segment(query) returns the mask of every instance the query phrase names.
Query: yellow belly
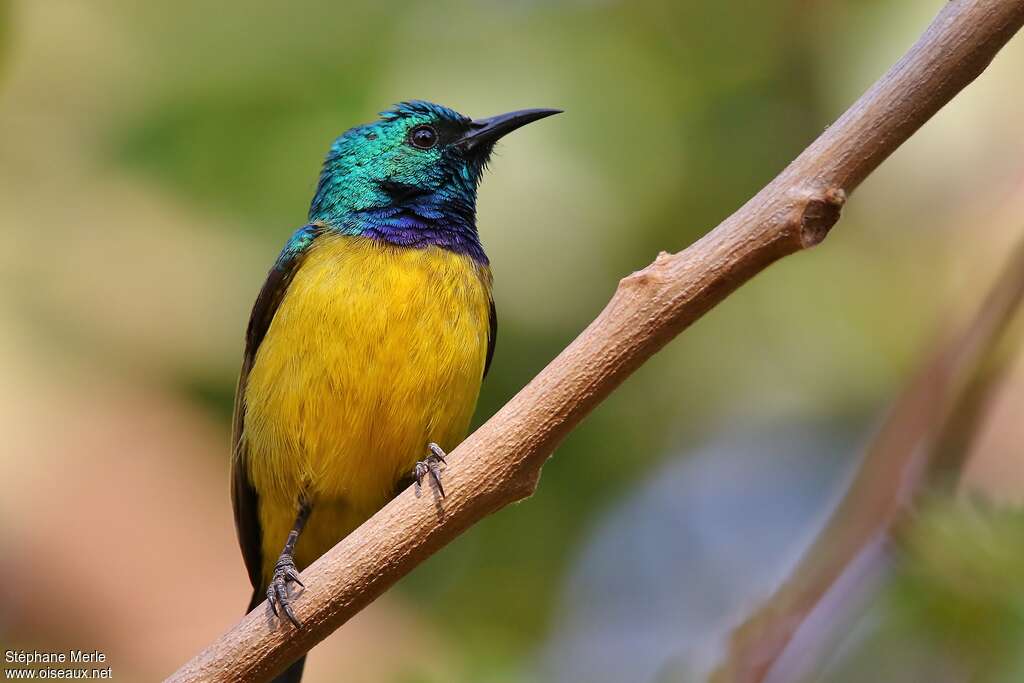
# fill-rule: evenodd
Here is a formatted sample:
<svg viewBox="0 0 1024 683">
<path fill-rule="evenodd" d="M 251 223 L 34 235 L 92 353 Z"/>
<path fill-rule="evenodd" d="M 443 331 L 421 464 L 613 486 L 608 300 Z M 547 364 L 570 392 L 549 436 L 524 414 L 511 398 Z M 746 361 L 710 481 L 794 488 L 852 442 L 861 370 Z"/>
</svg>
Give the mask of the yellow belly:
<svg viewBox="0 0 1024 683">
<path fill-rule="evenodd" d="M 391 247 L 366 238 L 326 235 L 317 239 L 291 283 L 260 346 L 245 389 L 245 428 L 250 479 L 259 494 L 265 579 L 273 567 L 293 522 L 300 491 L 314 506 L 296 550 L 296 563 L 305 567 L 387 502 L 397 484 L 426 454 L 431 440 L 449 451 L 465 436 L 478 396 L 488 344 L 490 272 L 469 258 L 433 247 L 418 249 Z"/>
</svg>

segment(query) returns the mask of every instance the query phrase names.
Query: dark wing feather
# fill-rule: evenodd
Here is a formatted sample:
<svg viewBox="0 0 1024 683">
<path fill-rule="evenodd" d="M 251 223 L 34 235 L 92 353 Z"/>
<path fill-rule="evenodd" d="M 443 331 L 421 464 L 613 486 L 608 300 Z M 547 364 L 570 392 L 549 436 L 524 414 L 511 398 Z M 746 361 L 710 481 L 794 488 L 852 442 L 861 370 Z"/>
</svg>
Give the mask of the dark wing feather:
<svg viewBox="0 0 1024 683">
<path fill-rule="evenodd" d="M 492 361 L 496 345 L 497 331 L 497 319 L 495 303 L 492 296 L 489 302 L 490 306 L 489 319 L 488 346 L 487 350 L 483 377 L 486 377 Z"/>
<path fill-rule="evenodd" d="M 243 437 L 245 412 L 245 386 L 260 344 L 265 337 L 276 312 L 309 246 L 323 230 L 318 226 L 308 224 L 294 233 L 271 269 L 254 305 L 247 328 L 245 350 L 235 397 L 232 432 L 231 496 L 238 539 L 250 579 L 259 596 L 262 580 L 262 534 L 259 521 L 258 494 L 248 477 L 247 450 Z"/>
</svg>

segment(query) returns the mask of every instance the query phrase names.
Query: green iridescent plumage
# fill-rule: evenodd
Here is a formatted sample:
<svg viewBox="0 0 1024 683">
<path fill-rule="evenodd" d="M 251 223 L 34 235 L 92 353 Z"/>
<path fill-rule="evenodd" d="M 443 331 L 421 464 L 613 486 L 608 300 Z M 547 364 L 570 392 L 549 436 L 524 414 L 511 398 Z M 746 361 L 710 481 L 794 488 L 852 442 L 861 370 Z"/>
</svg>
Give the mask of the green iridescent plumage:
<svg viewBox="0 0 1024 683">
<path fill-rule="evenodd" d="M 416 101 L 403 103 L 384 113 L 378 121 L 351 129 L 335 140 L 328 152 L 309 214 L 309 222 L 322 222 L 347 234 L 370 234 L 390 242 L 410 246 L 432 244 L 471 254 L 481 260 L 485 260 L 475 227 L 476 189 L 494 143 L 475 150 L 470 154 L 463 154 L 452 144 L 471 130 L 472 120 L 444 106 Z M 438 143 L 428 149 L 421 149 L 409 143 L 410 132 L 422 126 L 430 126 L 437 132 Z"/>
</svg>

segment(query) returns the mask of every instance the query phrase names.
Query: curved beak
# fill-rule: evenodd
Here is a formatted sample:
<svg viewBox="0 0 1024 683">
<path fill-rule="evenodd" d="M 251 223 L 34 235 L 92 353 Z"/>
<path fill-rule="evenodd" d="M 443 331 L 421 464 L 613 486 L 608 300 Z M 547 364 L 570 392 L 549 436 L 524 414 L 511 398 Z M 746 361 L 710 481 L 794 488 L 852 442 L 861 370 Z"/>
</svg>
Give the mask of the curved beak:
<svg viewBox="0 0 1024 683">
<path fill-rule="evenodd" d="M 455 144 L 463 151 L 468 152 L 481 147 L 488 147 L 505 135 L 525 125 L 549 116 L 562 113 L 560 109 L 525 109 L 502 114 L 485 119 L 473 120 L 470 124 L 470 130 Z"/>
</svg>

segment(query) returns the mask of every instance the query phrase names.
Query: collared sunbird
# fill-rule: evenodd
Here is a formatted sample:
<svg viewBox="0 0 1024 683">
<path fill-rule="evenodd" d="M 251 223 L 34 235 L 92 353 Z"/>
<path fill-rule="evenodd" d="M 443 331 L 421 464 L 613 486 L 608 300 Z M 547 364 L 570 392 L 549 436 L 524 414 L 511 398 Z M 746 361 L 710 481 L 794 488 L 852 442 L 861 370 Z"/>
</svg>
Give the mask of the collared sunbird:
<svg viewBox="0 0 1024 683">
<path fill-rule="evenodd" d="M 415 101 L 398 104 L 375 122 L 352 128 L 335 140 L 325 159 L 306 223 L 290 237 L 268 274 L 250 315 L 233 419 L 232 500 L 239 542 L 254 591 L 249 611 L 267 598 L 274 612 L 300 627 L 289 593 L 290 583 L 301 584 L 300 571 L 371 516 L 401 489 L 428 476 L 443 496 L 438 464 L 465 435 L 494 350 L 497 326 L 490 269 L 476 227 L 476 191 L 496 141 L 507 133 L 559 110 L 531 108 L 476 121 L 432 102 Z M 296 682 L 302 677 L 303 657 L 276 680 Z"/>
</svg>

